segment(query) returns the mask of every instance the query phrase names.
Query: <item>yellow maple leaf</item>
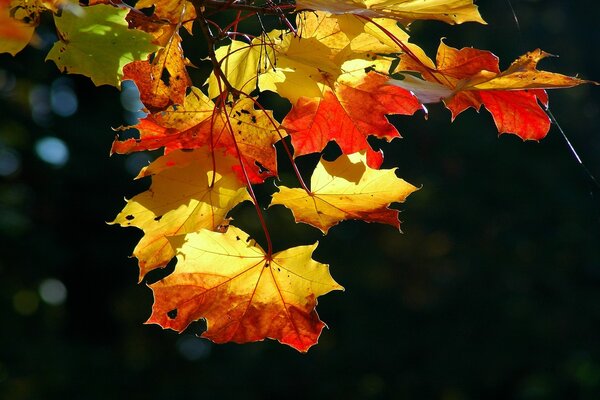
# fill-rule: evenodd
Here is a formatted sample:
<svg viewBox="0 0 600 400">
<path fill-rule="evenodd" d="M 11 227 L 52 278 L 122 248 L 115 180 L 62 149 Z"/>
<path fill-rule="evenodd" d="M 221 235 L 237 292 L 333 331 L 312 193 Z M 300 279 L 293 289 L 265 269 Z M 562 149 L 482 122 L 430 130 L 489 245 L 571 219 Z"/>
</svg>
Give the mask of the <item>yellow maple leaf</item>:
<svg viewBox="0 0 600 400">
<path fill-rule="evenodd" d="M 125 226 L 134 226 L 144 230 L 144 235 L 134 250 L 133 255 L 139 260 L 140 280 L 151 270 L 164 266 L 175 256 L 175 251 L 169 242 L 168 237 L 185 234 L 203 229 L 215 229 L 225 222 L 227 213 L 239 203 L 250 199 L 245 187 L 239 181 L 231 168 L 236 161 L 217 152 L 210 152 L 207 147 L 192 151 L 185 152 L 177 150 L 159 158 L 141 172 L 140 177 L 154 174 L 151 189 L 132 198 L 112 222 Z"/>
<path fill-rule="evenodd" d="M 331 15 L 321 12 L 299 14 L 297 18 L 298 33 L 276 30 L 256 38 L 250 43 L 235 41 L 216 50 L 216 56 L 220 63 L 220 68 L 232 87 L 249 94 L 258 87 L 262 91 L 273 91 L 295 103 L 299 97 L 322 97 L 326 87 L 332 87 L 339 77 L 359 79 L 365 75 L 365 70 L 374 70 L 387 73 L 392 63 L 392 58 L 382 56 L 378 53 L 397 53 L 403 51 L 396 41 L 408 42 L 408 35 L 398 27 L 395 20 L 380 18 L 369 22 L 352 15 Z M 214 72 L 207 81 L 209 97 L 213 98 L 219 95 L 225 88 L 224 83 L 220 84 Z"/>
<path fill-rule="evenodd" d="M 276 40 L 277 32 L 283 33 L 283 31 L 274 31 L 272 33 L 255 38 L 250 44 L 245 42 L 234 40 L 228 45 L 219 47 L 215 52 L 215 55 L 220 64 L 220 68 L 230 84 L 236 89 L 249 94 L 256 88 L 257 82 L 257 77 L 260 71 L 269 65 L 269 60 L 274 60 L 274 53 L 271 47 L 264 44 L 264 41 L 271 41 L 270 35 L 274 36 L 272 40 Z M 207 80 L 208 88 L 208 97 L 215 98 L 221 94 L 226 88 L 222 81 L 221 83 L 213 71 Z"/>
<path fill-rule="evenodd" d="M 315 309 L 318 297 L 334 290 L 344 289 L 332 279 L 327 266 L 312 260 L 312 254 L 318 244 L 294 247 L 270 256 L 243 231 L 231 225 L 225 233 L 204 230 L 186 235 L 184 243 L 178 251 L 174 273 L 150 286 L 154 294 L 154 302 L 152 314 L 147 323 L 152 323 L 181 332 L 192 322 L 201 318 L 207 319 L 207 331 L 201 335 L 217 343 L 231 342 L 244 343 L 271 338 L 304 352 L 316 343 L 325 324 L 319 318 Z"/>
<path fill-rule="evenodd" d="M 260 89 L 273 91 L 286 98 L 294 105 L 300 97 L 322 97 L 327 90 L 334 87 L 336 82 L 343 80 L 359 81 L 370 70 L 387 73 L 392 63 L 391 58 L 380 55 L 380 53 L 397 53 L 403 51 L 392 38 L 401 41 L 408 41 L 408 35 L 398 27 L 395 20 L 380 18 L 368 22 L 353 15 L 332 15 L 322 12 L 297 15 L 298 35 L 288 33 L 275 48 L 276 65 L 260 74 L 258 83 Z"/>
<path fill-rule="evenodd" d="M 407 24 L 416 20 L 422 20 L 426 19 L 437 20 L 453 24 L 459 24 L 465 22 L 474 22 L 485 23 L 479 13 L 472 0 L 350 0 L 340 1 L 318 0 L 296 0 L 296 6 L 297 10 L 320 10 L 329 12 L 333 14 L 344 14 L 348 13 L 360 15 L 370 18 L 377 17 L 384 17 L 393 18 Z"/>
<path fill-rule="evenodd" d="M 302 189 L 282 187 L 273 196 L 271 204 L 280 204 L 290 209 L 294 215 L 296 222 L 303 222 L 311 225 L 319 229 L 326 234 L 330 228 L 343 220 L 358 219 L 368 222 L 376 222 L 388 224 L 399 228 L 398 211 L 387 207 L 393 202 L 404 202 L 407 196 L 418 189 L 395 175 L 396 169 L 378 170 L 366 166 L 366 156 L 362 153 L 355 153 L 347 156 L 343 155 L 332 162 L 321 160 L 315 169 L 311 179 L 311 189 L 310 193 Z"/>
<path fill-rule="evenodd" d="M 537 65 L 540 60 L 551 55 L 540 49 L 536 49 L 521 56 L 511 64 L 508 69 L 500 73 L 496 73 L 484 70 L 457 85 L 457 90 L 499 90 L 538 89 L 566 88 L 588 83 L 598 85 L 598 83 L 547 71 L 537 70 Z"/>
</svg>

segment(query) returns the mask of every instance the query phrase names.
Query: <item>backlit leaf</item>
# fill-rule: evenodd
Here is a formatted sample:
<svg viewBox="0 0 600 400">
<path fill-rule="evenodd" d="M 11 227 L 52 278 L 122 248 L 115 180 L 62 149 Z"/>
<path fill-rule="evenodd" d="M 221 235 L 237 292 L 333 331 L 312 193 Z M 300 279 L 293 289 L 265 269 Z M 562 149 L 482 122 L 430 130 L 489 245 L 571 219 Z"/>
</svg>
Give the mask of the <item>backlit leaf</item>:
<svg viewBox="0 0 600 400">
<path fill-rule="evenodd" d="M 60 16 L 54 16 L 59 38 L 48 54 L 47 59 L 55 62 L 60 69 L 69 73 L 76 73 L 89 76 L 97 86 L 105 84 L 119 86 L 123 76 L 123 69 L 124 65 L 136 60 L 143 60 L 151 53 L 157 50 L 157 46 L 151 43 L 152 36 L 144 32 L 128 29 L 128 25 L 125 19 L 128 10 L 102 4 L 86 7 L 67 7 Z"/>
<path fill-rule="evenodd" d="M 299 14 L 297 18 L 298 33 L 275 30 L 257 37 L 249 43 L 234 40 L 229 45 L 220 47 L 216 52 L 216 56 L 220 63 L 220 68 L 230 84 L 236 89 L 248 94 L 258 88 L 262 91 L 272 91 L 289 100 L 293 105 L 301 97 L 321 97 L 326 87 L 331 87 L 341 75 L 347 76 L 355 72 L 360 76 L 364 75 L 366 69 L 387 73 L 392 63 L 392 58 L 383 56 L 379 53 L 398 53 L 402 50 L 387 34 L 407 42 L 409 36 L 398 27 L 394 20 L 379 18 L 370 23 L 353 15 L 332 15 L 321 12 Z M 207 81 L 209 97 L 214 98 L 226 89 L 224 83 L 219 81 L 213 72 Z M 375 23 L 387 30 L 385 34 Z"/>
<path fill-rule="evenodd" d="M 457 24 L 471 21 L 485 24 L 472 0 L 346 0 L 340 1 L 318 0 L 297 0 L 296 5 L 298 10 L 321 10 L 336 14 L 350 13 L 372 18 L 377 17 L 384 17 L 397 19 L 406 24 L 416 20 L 428 19 Z"/>
<path fill-rule="evenodd" d="M 125 226 L 134 226 L 144 230 L 144 235 L 132 253 L 139 261 L 140 281 L 147 272 L 166 265 L 176 254 L 168 240 L 169 237 L 195 232 L 201 229 L 215 229 L 223 223 L 228 212 L 239 203 L 250 199 L 245 187 L 239 181 L 232 171 L 232 166 L 236 161 L 217 152 L 210 152 L 204 148 L 189 152 L 175 151 L 154 161 L 139 175 L 144 176 L 153 175 L 150 189 L 130 199 L 113 222 Z"/>
<path fill-rule="evenodd" d="M 315 309 L 318 297 L 331 291 L 344 289 L 330 277 L 327 265 L 316 262 L 311 257 L 316 245 L 294 247 L 275 254 L 270 258 L 246 233 L 231 225 L 224 234 L 205 230 L 186 235 L 185 242 L 178 252 L 175 271 L 164 279 L 150 286 L 155 294 L 152 314 L 148 321 L 181 332 L 192 322 L 202 318 L 206 319 L 208 329 L 201 335 L 217 343 L 231 342 L 244 343 L 271 338 L 305 352 L 316 343 L 325 324 L 319 318 Z"/>
<path fill-rule="evenodd" d="M 24 48 L 29 43 L 33 36 L 36 24 L 32 22 L 27 23 L 22 21 L 16 14 L 15 17 L 11 16 L 11 10 L 22 7 L 20 4 L 16 4 L 8 0 L 0 0 L 0 53 L 11 53 L 13 56 Z"/>
<path fill-rule="evenodd" d="M 164 147 L 166 152 L 176 149 L 192 149 L 205 146 L 223 149 L 234 158 L 240 158 L 252 182 L 257 183 L 277 174 L 277 163 L 274 145 L 285 133 L 279 131 L 270 111 L 256 110 L 254 101 L 249 98 L 241 99 L 231 106 L 221 109 L 215 108 L 214 103 L 197 88 L 193 88 L 182 106 L 173 106 L 162 112 L 148 116 L 136 126 L 140 133 L 140 138 L 113 142 L 112 152 L 121 154 L 144 150 L 152 150 Z M 235 164 L 234 169 L 243 180 L 241 166 Z"/>
<path fill-rule="evenodd" d="M 281 187 L 279 191 L 273 195 L 272 204 L 282 204 L 293 212 L 296 222 L 303 222 L 316 227 L 326 234 L 332 226 L 343 220 L 353 219 L 388 224 L 399 229 L 398 211 L 388 208 L 391 202 L 404 202 L 407 196 L 418 189 L 395 175 L 396 169 L 376 170 L 366 166 L 366 158 L 364 154 L 356 153 L 348 156 L 343 155 L 331 163 L 322 159 L 313 172 L 310 186 L 311 192 L 307 193 L 304 189 Z"/>
<path fill-rule="evenodd" d="M 540 105 L 548 106 L 548 98 L 545 89 L 570 87 L 591 82 L 555 73 L 536 70 L 537 62 L 548 55 L 539 49 L 521 56 L 505 72 L 500 72 L 497 57 L 490 52 L 471 48 L 455 49 L 440 42 L 435 64 L 423 54 L 418 56 L 407 54 L 402 55 L 397 71 L 418 71 L 429 84 L 412 79 L 390 81 L 394 84 L 411 91 L 424 102 L 443 100 L 447 107 L 452 113 L 452 119 L 471 106 L 478 111 L 482 105 L 490 112 L 500 133 L 515 133 L 523 139 L 541 139 L 546 135 L 550 127 L 550 120 Z"/>
<path fill-rule="evenodd" d="M 154 11 L 152 18 L 157 21 L 160 21 L 163 26 L 165 31 L 164 33 L 181 24 L 191 35 L 192 31 L 192 25 L 197 16 L 195 8 L 191 1 L 185 0 L 139 0 L 135 5 L 137 9 L 149 9 L 154 7 Z"/>
<path fill-rule="evenodd" d="M 192 83 L 186 69 L 186 62 L 181 45 L 181 38 L 178 33 L 174 31 L 173 35 L 163 48 L 159 49 L 152 61 L 135 61 L 124 66 L 124 80 L 129 79 L 134 81 L 140 93 L 140 99 L 148 110 L 152 111 L 161 110 L 172 104 L 182 104 L 185 98 L 186 90 Z"/>
<path fill-rule="evenodd" d="M 391 114 L 411 115 L 422 107 L 419 101 L 408 91 L 388 84 L 388 77 L 375 73 L 370 73 L 356 83 L 354 79 L 346 83 L 335 83 L 335 91 L 326 89 L 322 98 L 300 98 L 286 117 L 282 124 L 291 136 L 296 156 L 322 151 L 329 141 L 334 140 L 340 147 L 343 153 L 348 154 L 371 149 L 366 139 L 370 135 L 389 140 L 400 136 L 396 128 L 387 120 L 386 115 Z"/>
</svg>

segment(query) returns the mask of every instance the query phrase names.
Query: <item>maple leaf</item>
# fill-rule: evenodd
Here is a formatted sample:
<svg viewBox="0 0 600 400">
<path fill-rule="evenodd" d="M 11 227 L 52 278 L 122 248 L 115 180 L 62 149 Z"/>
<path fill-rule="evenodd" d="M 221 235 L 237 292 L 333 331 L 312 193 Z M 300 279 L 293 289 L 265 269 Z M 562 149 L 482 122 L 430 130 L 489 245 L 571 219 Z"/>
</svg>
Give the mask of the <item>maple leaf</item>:
<svg viewBox="0 0 600 400">
<path fill-rule="evenodd" d="M 397 71 L 418 71 L 425 80 L 420 82 L 413 78 L 402 80 L 390 80 L 393 84 L 411 91 L 424 102 L 443 101 L 452 114 L 452 120 L 462 112 L 471 107 L 479 111 L 482 105 L 491 113 L 499 133 L 515 133 L 523 139 L 539 140 L 546 135 L 550 127 L 550 120 L 540 105 L 548 106 L 548 98 L 545 89 L 570 87 L 591 82 L 555 73 L 536 70 L 537 62 L 549 55 L 539 49 L 520 56 L 505 72 L 500 72 L 497 57 L 490 52 L 471 48 L 456 49 L 448 46 L 442 41 L 439 46 L 435 64 L 425 55 L 403 54 Z"/>
<path fill-rule="evenodd" d="M 366 154 L 356 153 L 347 156 L 343 155 L 332 162 L 321 160 L 313 172 L 310 185 L 311 191 L 307 193 L 304 189 L 280 187 L 278 192 L 273 195 L 271 204 L 279 204 L 289 208 L 293 212 L 296 222 L 303 222 L 320 229 L 325 235 L 330 228 L 343 220 L 353 219 L 388 224 L 399 229 L 398 211 L 387 207 L 393 202 L 404 202 L 408 195 L 418 189 L 395 175 L 396 169 L 379 170 L 370 168 L 366 165 Z"/>
<path fill-rule="evenodd" d="M 540 49 L 536 49 L 521 56 L 511 64 L 507 70 L 497 74 L 486 70 L 481 71 L 462 83 L 460 90 L 478 90 L 482 91 L 502 89 L 502 90 L 535 89 L 567 88 L 586 83 L 598 84 L 598 83 L 551 72 L 537 70 L 537 65 L 539 61 L 551 55 L 545 52 Z"/>
<path fill-rule="evenodd" d="M 296 0 L 296 6 L 297 10 L 320 10 L 329 12 L 333 14 L 341 14 L 350 13 L 370 17 L 386 17 L 395 19 L 407 24 L 413 21 L 427 19 L 443 21 L 448 23 L 457 24 L 465 22 L 474 22 L 485 23 L 479 13 L 472 0 L 348 0 L 340 1 L 318 0 Z"/>
<path fill-rule="evenodd" d="M 274 144 L 281 139 L 281 134 L 278 130 L 270 111 L 256 110 L 252 99 L 248 98 L 241 99 L 231 106 L 221 109 L 215 108 L 214 103 L 197 88 L 193 87 L 181 106 L 173 106 L 162 112 L 148 116 L 136 126 L 140 133 L 140 139 L 115 140 L 111 152 L 123 154 L 143 150 L 152 150 L 164 147 L 166 152 L 176 149 L 190 149 L 206 146 L 225 149 L 228 154 L 241 159 L 251 182 L 258 183 L 277 173 L 277 162 Z M 239 163 L 233 167 L 245 183 Z"/>
<path fill-rule="evenodd" d="M 16 5 L 9 0 L 0 0 L 0 53 L 9 53 L 14 56 L 26 46 L 30 42 L 33 37 L 36 23 L 27 23 L 23 22 L 24 16 L 11 16 L 11 11 L 17 8 L 16 12 L 22 5 Z"/>
<path fill-rule="evenodd" d="M 119 86 L 123 76 L 123 69 L 124 65 L 136 60 L 143 60 L 151 53 L 156 51 L 158 47 L 151 43 L 153 37 L 145 32 L 129 29 L 125 18 L 129 10 L 102 4 L 92 6 L 82 7 L 72 5 L 64 10 L 60 16 L 55 16 L 55 22 L 59 38 L 48 54 L 46 59 L 54 61 L 60 69 L 69 73 L 76 73 L 89 76 L 97 87 L 104 84 Z"/>
<path fill-rule="evenodd" d="M 320 88 L 317 86 L 323 73 L 333 78 L 339 74 L 340 68 L 334 59 L 334 50 L 314 37 L 296 37 L 288 32 L 276 30 L 253 39 L 250 44 L 239 41 L 233 41 L 229 45 L 219 47 L 215 53 L 221 70 L 231 86 L 244 93 L 250 93 L 258 87 L 261 91 L 271 90 L 282 96 L 292 100 L 301 93 L 319 95 Z M 224 89 L 213 72 L 207 81 L 209 97 L 213 98 L 218 96 Z M 294 86 L 289 91 L 287 87 L 290 83 Z M 285 81 L 285 85 L 280 84 Z"/>
<path fill-rule="evenodd" d="M 165 266 L 175 255 L 175 251 L 168 240 L 169 237 L 195 232 L 201 229 L 215 229 L 224 223 L 227 213 L 239 203 L 250 199 L 245 187 L 239 181 L 230 168 L 236 161 L 217 152 L 210 152 L 204 148 L 189 152 L 175 151 L 159 158 L 143 170 L 138 177 L 153 175 L 151 189 L 132 198 L 112 223 L 124 226 L 134 226 L 144 230 L 144 235 L 132 253 L 139 260 L 140 280 L 151 270 Z M 212 170 L 215 165 L 218 171 Z"/>
<path fill-rule="evenodd" d="M 364 77 L 366 71 L 388 72 L 394 59 L 381 54 L 401 52 L 401 48 L 390 37 L 408 41 L 408 35 L 398 27 L 395 20 L 378 18 L 370 22 L 352 15 L 332 15 L 322 12 L 304 13 L 297 15 L 298 35 L 287 33 L 273 47 L 274 61 L 263 67 L 258 78 L 258 86 L 262 91 L 270 90 L 287 99 L 294 105 L 300 97 L 322 97 L 327 88 L 333 89 L 338 80 L 352 80 L 358 81 Z"/>
<path fill-rule="evenodd" d="M 387 34 L 409 41 L 408 35 L 397 26 L 396 21 L 388 19 L 376 19 L 372 23 L 351 15 L 329 15 L 323 12 L 308 13 L 297 15 L 296 22 L 298 29 L 297 34 L 280 30 L 275 30 L 257 37 L 250 43 L 234 40 L 229 45 L 219 47 L 215 53 L 221 70 L 231 86 L 244 93 L 250 93 L 257 88 L 263 91 L 272 91 L 289 100 L 294 105 L 300 96 L 313 97 L 321 97 L 325 86 L 330 86 L 343 74 L 347 76 L 353 74 L 359 78 L 365 74 L 365 69 L 387 73 L 392 63 L 392 58 L 383 56 L 378 53 L 394 53 L 402 50 Z M 213 71 L 207 81 L 209 97 L 216 98 L 225 88 Z M 387 30 L 386 34 L 375 23 Z"/>
<path fill-rule="evenodd" d="M 147 109 L 153 112 L 164 109 L 171 104 L 180 104 L 184 102 L 186 90 L 192 83 L 186 69 L 187 63 L 181 45 L 182 40 L 178 32 L 174 32 L 164 48 L 159 49 L 152 61 L 135 61 L 124 66 L 123 70 L 124 76 L 123 80 L 129 79 L 134 81 L 140 93 L 140 99 Z M 162 77 L 166 74 L 168 77 L 165 82 Z"/>
<path fill-rule="evenodd" d="M 205 318 L 209 329 L 202 335 L 218 343 L 259 341 L 270 337 L 304 352 L 316 343 L 324 325 L 316 313 L 317 297 L 342 287 L 333 280 L 326 265 L 311 259 L 317 245 L 294 247 L 273 255 L 271 238 L 252 186 L 278 173 L 274 144 L 290 132 L 294 153 L 283 143 L 289 158 L 321 151 L 334 140 L 344 153 L 333 162 L 321 160 L 313 172 L 308 190 L 294 164 L 303 189 L 280 187 L 270 203 L 290 208 L 296 221 L 312 225 L 326 234 L 331 227 L 349 218 L 400 227 L 399 211 L 391 208 L 392 203 L 405 201 L 417 188 L 396 176 L 396 169 L 379 169 L 384 153 L 373 151 L 367 140 L 370 134 L 389 141 L 401 135 L 386 117 L 392 114 L 413 115 L 424 103 L 444 101 L 454 118 L 466 109 L 486 107 L 500 132 L 516 133 L 525 140 L 544 137 L 551 123 L 544 109 L 548 104 L 546 89 L 596 83 L 536 69 L 538 62 L 549 55 L 539 49 L 523 55 L 502 72 L 493 53 L 471 48 L 455 49 L 440 43 L 435 64 L 421 48 L 409 42 L 409 36 L 398 23 L 409 24 L 416 20 L 431 19 L 456 24 L 471 21 L 485 24 L 472 0 L 300 0 L 287 2 L 228 0 L 138 0 L 133 7 L 118 0 L 91 0 L 84 6 L 70 0 L 0 0 L 0 52 L 16 53 L 29 43 L 35 44 L 34 30 L 43 12 L 52 11 L 59 39 L 47 56 L 63 71 L 88 75 L 96 85 L 108 84 L 119 86 L 123 79 L 134 80 L 149 115 L 136 125 L 140 138 L 114 141 L 111 152 L 122 153 L 163 148 L 165 154 L 143 169 L 137 177 L 153 177 L 150 189 L 130 199 L 112 223 L 142 229 L 143 235 L 133 252 L 139 262 L 141 280 L 150 271 L 164 266 L 177 255 L 175 272 L 151 286 L 155 301 L 149 322 L 182 332 L 195 320 Z M 206 79 L 206 94 L 192 84 L 180 34 L 182 26 L 191 36 L 195 20 L 205 37 L 213 73 Z M 268 244 L 267 253 L 241 230 L 230 225 L 229 211 L 245 200 L 253 201 Z M 281 131 L 271 112 L 263 109 L 256 96 L 269 90 L 290 101 L 292 109 L 283 119 Z M 263 31 L 257 36 L 244 34 L 242 21 L 257 17 Z M 266 33 L 262 17 L 278 20 L 282 28 Z M 287 20 L 298 10 L 296 14 L 295 24 Z M 404 79 L 389 78 L 400 73 Z"/>
<path fill-rule="evenodd" d="M 197 16 L 196 10 L 192 2 L 185 0 L 140 0 L 134 5 L 138 10 L 154 8 L 154 12 L 151 17 L 153 20 L 160 21 L 160 24 L 155 24 L 152 30 L 159 28 L 162 24 L 162 29 L 158 29 L 158 32 L 153 32 L 157 38 L 164 37 L 164 35 L 171 36 L 171 30 L 176 27 L 182 24 L 191 35 L 193 23 Z"/>
<path fill-rule="evenodd" d="M 283 122 L 284 128 L 291 134 L 296 156 L 321 151 L 329 141 L 334 140 L 339 144 L 343 152 L 348 154 L 363 150 L 370 150 L 368 155 L 371 167 L 381 162 L 381 155 L 373 152 L 365 139 L 370 134 L 390 140 L 399 136 L 398 131 L 386 120 L 385 114 L 412 114 L 422 107 L 414 96 L 408 92 L 387 84 L 387 78 L 373 72 L 366 74 L 369 69 L 386 70 L 391 66 L 391 60 L 382 59 L 373 52 L 379 50 L 401 50 L 391 39 L 372 23 L 366 23 L 354 16 L 342 17 L 328 17 L 324 12 L 297 18 L 300 35 L 285 34 L 280 31 L 274 31 L 263 37 L 254 39 L 251 44 L 235 41 L 218 49 L 216 53 L 220 63 L 221 70 L 231 84 L 239 90 L 250 92 L 257 86 L 263 91 L 271 90 L 290 100 L 294 106 Z M 209 96 L 217 96 L 222 90 L 214 73 L 208 80 Z M 391 33 L 409 37 L 389 20 L 377 20 Z M 258 66 L 259 71 L 247 67 L 246 63 Z M 341 30 L 344 26 L 349 33 Z"/>
<path fill-rule="evenodd" d="M 388 84 L 388 77 L 372 72 L 357 82 L 353 79 L 347 82 L 339 81 L 334 85 L 336 91 L 326 88 L 322 98 L 313 98 L 301 97 L 281 124 L 291 136 L 296 156 L 322 151 L 329 141 L 334 140 L 340 147 L 344 154 L 350 154 L 364 150 L 372 151 L 366 137 L 370 135 L 389 140 L 400 136 L 396 128 L 387 120 L 386 115 L 391 114 L 411 115 L 423 108 L 417 98 L 406 90 Z"/>
<path fill-rule="evenodd" d="M 331 277 L 327 265 L 316 262 L 311 257 L 317 245 L 301 246 L 288 249 L 270 256 L 243 231 L 230 225 L 225 234 L 206 230 L 186 235 L 184 243 L 177 253 L 177 262 L 174 272 L 162 280 L 150 286 L 154 294 L 154 303 L 151 315 L 147 323 L 152 323 L 181 332 L 192 322 L 202 318 L 206 319 L 208 329 L 201 335 L 217 343 L 231 342 L 244 343 L 271 338 L 304 352 L 316 343 L 325 324 L 319 318 L 315 309 L 318 297 L 334 290 L 344 290 Z"/>
</svg>

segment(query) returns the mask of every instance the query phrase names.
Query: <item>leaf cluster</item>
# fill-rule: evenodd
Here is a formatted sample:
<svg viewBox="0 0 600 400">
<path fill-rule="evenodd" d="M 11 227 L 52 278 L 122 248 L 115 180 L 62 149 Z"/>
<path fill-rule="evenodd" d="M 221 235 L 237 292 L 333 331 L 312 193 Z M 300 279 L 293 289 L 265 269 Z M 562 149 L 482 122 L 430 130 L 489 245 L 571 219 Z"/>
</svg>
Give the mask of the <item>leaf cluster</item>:
<svg viewBox="0 0 600 400">
<path fill-rule="evenodd" d="M 175 272 L 150 286 L 155 299 L 149 322 L 182 332 L 194 321 L 204 318 L 208 324 L 203 336 L 219 343 L 232 341 L 241 343 L 272 338 L 305 352 L 316 343 L 324 326 L 315 309 L 318 297 L 341 287 L 330 275 L 328 266 L 311 259 L 317 243 L 276 252 L 254 186 L 279 177 L 275 144 L 279 143 L 297 177 L 297 188 L 279 187 L 269 205 L 282 205 L 292 211 L 296 222 L 308 223 L 325 234 L 339 222 L 352 219 L 385 224 L 400 229 L 399 212 L 390 205 L 403 202 L 418 188 L 398 177 L 396 169 L 382 169 L 383 152 L 372 147 L 367 138 L 373 136 L 390 142 L 401 135 L 386 116 L 426 113 L 426 103 L 444 102 L 453 119 L 468 108 L 485 109 L 491 114 L 499 133 L 513 133 L 524 139 L 540 140 L 550 129 L 547 89 L 571 87 L 588 81 L 536 69 L 538 62 L 549 55 L 538 49 L 521 56 L 503 72 L 494 53 L 472 48 L 454 49 L 441 41 L 434 62 L 409 36 L 407 26 L 417 20 L 436 20 L 452 24 L 484 22 L 472 0 L 356 0 L 336 1 L 314 0 L 140 0 L 133 6 L 113 0 L 94 0 L 84 5 L 65 0 L 0 0 L 0 51 L 15 54 L 35 39 L 35 27 L 42 12 L 54 17 L 58 40 L 47 55 L 63 72 L 87 75 L 96 84 L 117 86 L 126 79 L 135 82 L 147 115 L 134 126 L 137 138 L 115 139 L 111 151 L 118 154 L 161 149 L 164 154 L 140 171 L 138 177 L 153 177 L 150 189 L 130 199 L 112 223 L 137 227 L 145 233 L 133 252 L 139 263 L 140 281 L 151 271 L 165 266 L 176 256 Z M 230 212 L 243 202 L 251 202 L 264 233 L 265 249 L 231 223 Z M 321 160 L 305 183 L 296 165 L 296 158 L 321 152 L 333 141 L 342 154 L 334 161 Z M 207 60 L 189 60 L 181 43 L 195 38 L 182 32 L 201 33 L 207 46 Z M 279 120 L 260 100 L 261 93 L 272 92 L 291 104 L 291 110 Z M 201 82 L 193 82 L 188 71 L 202 62 L 210 63 L 212 72 Z M 251 19 L 261 27 L 257 32 L 245 31 L 243 25 Z"/>
</svg>

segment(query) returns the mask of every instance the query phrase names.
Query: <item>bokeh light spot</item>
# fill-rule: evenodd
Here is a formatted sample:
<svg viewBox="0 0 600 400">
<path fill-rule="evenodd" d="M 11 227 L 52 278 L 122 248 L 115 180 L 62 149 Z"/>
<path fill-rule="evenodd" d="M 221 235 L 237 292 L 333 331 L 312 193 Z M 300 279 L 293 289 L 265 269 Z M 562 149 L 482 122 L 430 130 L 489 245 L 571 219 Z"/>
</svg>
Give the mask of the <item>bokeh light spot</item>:
<svg viewBox="0 0 600 400">
<path fill-rule="evenodd" d="M 45 85 L 36 85 L 29 91 L 29 102 L 31 110 L 31 115 L 36 124 L 43 126 L 48 126 L 51 120 L 50 110 L 51 112 L 50 97 L 50 89 Z"/>
<path fill-rule="evenodd" d="M 15 174 L 19 170 L 21 163 L 20 157 L 18 153 L 12 149 L 0 147 L 0 176 L 4 176 L 6 177 Z"/>
<path fill-rule="evenodd" d="M 210 353 L 210 344 L 207 340 L 201 339 L 195 336 L 191 335 L 187 335 L 180 338 L 176 343 L 177 349 L 181 356 L 187 360 L 191 361 L 195 361 L 207 358 Z"/>
<path fill-rule="evenodd" d="M 52 305 L 59 305 L 64 303 L 67 297 L 67 290 L 65 285 L 59 279 L 50 278 L 45 280 L 40 284 L 39 289 L 39 294 L 42 300 L 46 303 Z"/>
<path fill-rule="evenodd" d="M 7 71 L 3 70 L 0 69 L 0 94 L 8 94 L 13 91 L 16 85 L 16 80 L 15 76 Z"/>
<path fill-rule="evenodd" d="M 63 117 L 67 117 L 75 114 L 78 108 L 78 99 L 74 90 L 72 89 L 70 80 L 66 79 L 64 77 L 55 80 L 51 86 L 50 101 L 52 111 L 56 114 Z"/>
<path fill-rule="evenodd" d="M 36 154 L 44 161 L 59 167 L 65 165 L 69 158 L 69 151 L 67 146 L 61 139 L 54 137 L 46 137 L 39 140 L 35 145 Z"/>
</svg>

